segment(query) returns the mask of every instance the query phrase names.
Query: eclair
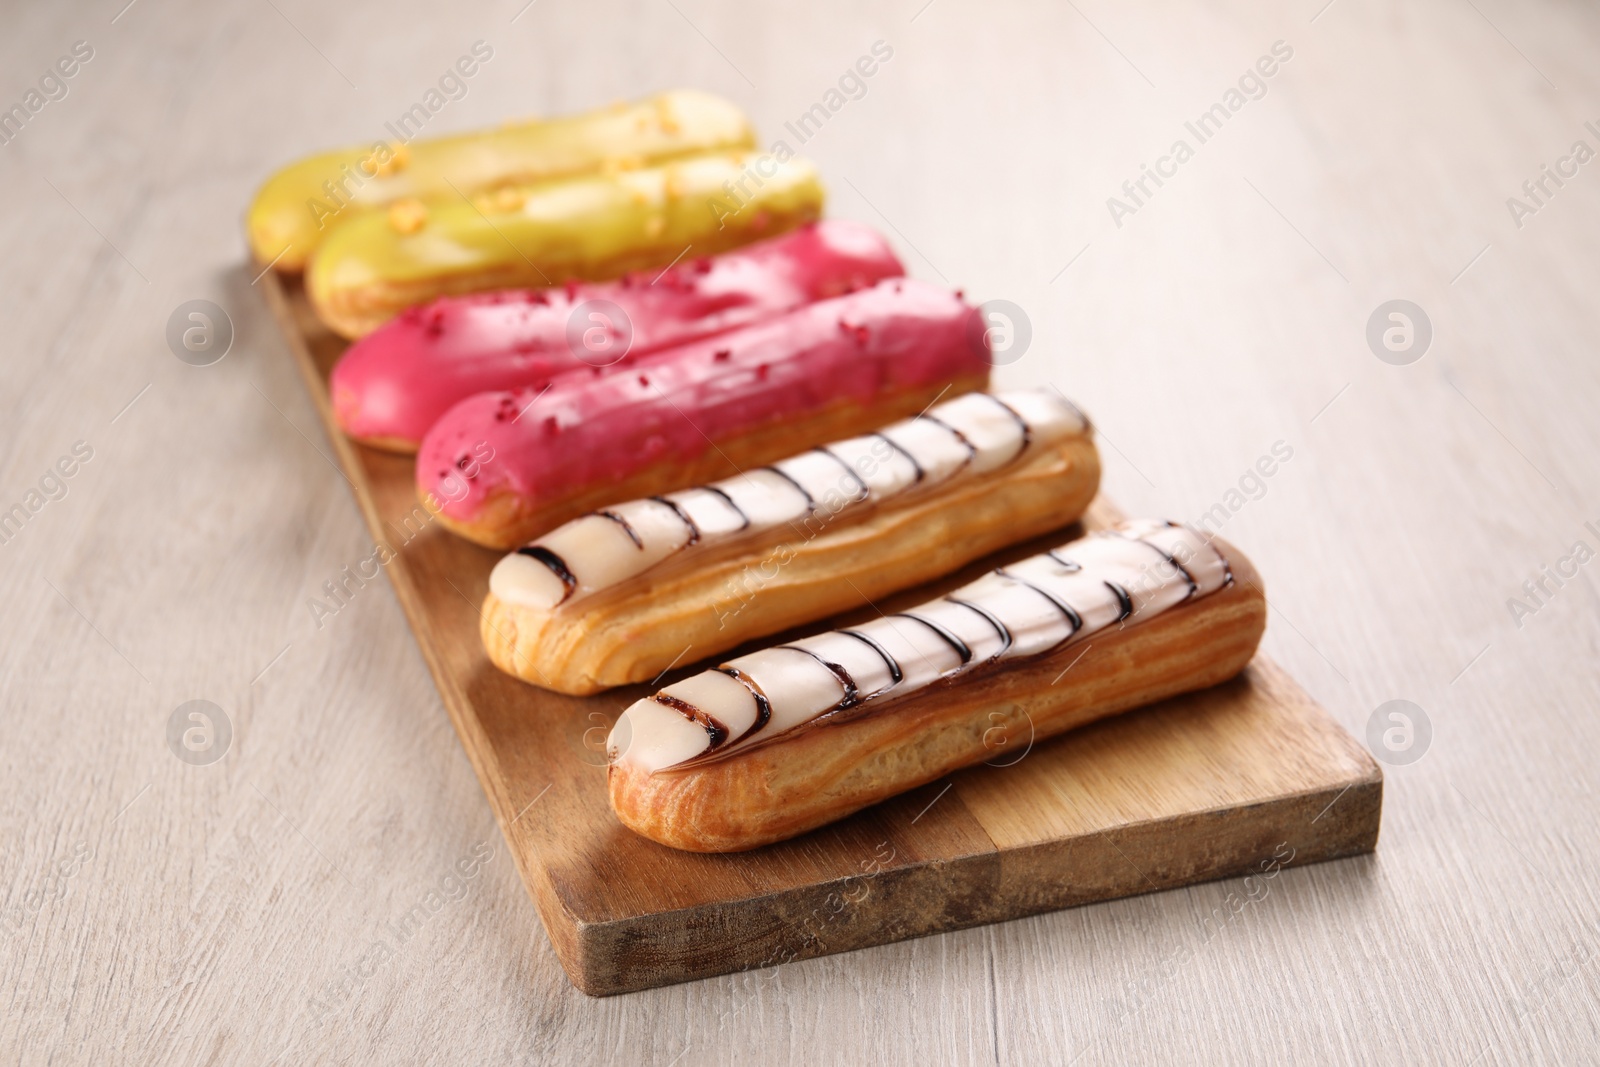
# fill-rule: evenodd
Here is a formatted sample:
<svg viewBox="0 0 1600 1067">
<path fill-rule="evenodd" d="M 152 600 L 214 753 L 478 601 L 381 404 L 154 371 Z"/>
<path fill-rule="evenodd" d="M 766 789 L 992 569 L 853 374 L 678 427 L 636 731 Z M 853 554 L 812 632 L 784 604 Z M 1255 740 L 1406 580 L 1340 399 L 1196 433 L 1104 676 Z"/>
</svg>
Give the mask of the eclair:
<svg viewBox="0 0 1600 1067">
<path fill-rule="evenodd" d="M 306 270 L 306 292 L 320 319 L 338 334 L 352 338 L 365 335 L 406 308 L 447 295 L 618 278 L 631 270 L 663 270 L 685 254 L 714 254 L 787 231 L 821 216 L 824 194 L 815 167 L 807 160 L 724 152 L 691 156 L 654 166 L 506 187 L 489 195 L 398 201 L 388 211 L 359 214 L 328 232 Z"/>
<path fill-rule="evenodd" d="M 418 453 L 416 473 L 420 498 L 452 532 L 489 547 L 511 550 L 579 515 L 615 503 L 726 478 L 825 442 L 867 432 L 920 411 L 936 400 L 985 388 L 991 360 L 979 311 L 948 290 L 912 279 L 892 279 L 844 296 L 816 302 L 742 329 L 657 352 L 620 373 L 559 376 L 544 388 L 479 394 L 455 405 L 428 432 Z"/>
<path fill-rule="evenodd" d="M 1050 389 L 997 393 L 970 393 L 873 433 L 834 442 L 712 484 L 613 505 L 573 520 L 503 558 L 492 571 L 480 631 L 491 660 L 501 669 L 535 684 L 577 696 L 652 678 L 680 661 L 692 662 L 764 636 L 861 606 L 887 594 L 946 574 L 986 554 L 1076 521 L 1096 494 L 1100 467 L 1087 422 L 1075 406 Z"/>
<path fill-rule="evenodd" d="M 987 742 L 996 711 L 1027 719 L 1036 742 L 1116 712 L 1221 683 L 1244 669 L 1264 630 L 1267 607 L 1257 574 L 1239 551 L 1183 525 L 1146 520 L 1121 525 L 999 569 L 920 607 L 742 655 L 639 700 L 621 714 L 608 739 L 610 803 L 619 820 L 633 831 L 673 848 L 703 852 L 738 851 L 786 839 L 993 756 Z"/>
<path fill-rule="evenodd" d="M 477 393 L 523 387 L 539 389 L 559 374 L 623 367 L 661 349 L 749 325 L 815 301 L 838 296 L 905 273 L 883 236 L 861 223 L 826 219 L 784 235 L 715 256 L 687 258 L 660 274 L 630 274 L 615 282 L 448 297 L 407 310 L 350 346 L 331 371 L 330 392 L 335 416 L 347 434 L 371 446 L 413 453 L 429 428 L 455 403 Z"/>
<path fill-rule="evenodd" d="M 285 272 L 300 272 L 329 231 L 354 217 L 407 200 L 455 199 L 494 193 L 501 189 L 614 168 L 636 167 L 699 152 L 754 148 L 754 130 L 740 109 L 720 97 L 694 90 L 675 90 L 632 103 L 550 120 L 510 123 L 493 130 L 440 138 L 379 140 L 367 146 L 324 153 L 295 162 L 269 178 L 257 194 L 247 215 L 247 232 L 256 260 Z"/>
</svg>

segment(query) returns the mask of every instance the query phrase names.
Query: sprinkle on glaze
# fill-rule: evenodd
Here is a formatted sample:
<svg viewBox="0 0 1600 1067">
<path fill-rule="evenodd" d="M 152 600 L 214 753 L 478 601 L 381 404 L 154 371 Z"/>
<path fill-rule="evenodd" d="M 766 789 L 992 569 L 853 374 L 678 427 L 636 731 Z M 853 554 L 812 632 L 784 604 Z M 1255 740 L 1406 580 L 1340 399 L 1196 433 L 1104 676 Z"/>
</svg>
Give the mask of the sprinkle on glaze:
<svg viewBox="0 0 1600 1067">
<path fill-rule="evenodd" d="M 640 362 L 657 351 L 755 323 L 818 300 L 833 298 L 903 274 L 903 268 L 884 239 L 869 227 L 842 219 L 810 223 L 791 233 L 716 256 L 687 260 L 658 275 L 630 275 L 609 283 L 574 283 L 550 289 L 504 291 L 443 298 L 411 308 L 353 344 L 334 366 L 329 389 L 340 426 L 357 438 L 417 442 L 453 404 L 481 392 L 543 386 L 561 374 L 590 374 Z M 572 342 L 573 320 L 584 304 L 601 301 L 617 307 L 627 319 L 626 349 L 615 360 L 609 350 L 592 355 Z M 623 337 L 609 310 L 578 327 L 604 326 L 610 344 L 621 345 Z"/>
<path fill-rule="evenodd" d="M 536 610 L 550 610 L 635 577 L 675 556 L 706 550 L 816 516 L 828 519 L 867 505 L 991 471 L 1020 459 L 1032 447 L 1087 433 L 1081 413 L 1050 390 L 967 394 L 874 434 L 833 443 L 714 484 L 631 502 L 576 519 L 504 558 L 491 573 L 490 590 L 504 603 Z M 595 525 L 596 514 L 622 530 L 625 540 Z M 537 573 L 541 563 L 561 581 Z M 1160 556 L 1154 545 L 1144 551 Z"/>
<path fill-rule="evenodd" d="M 848 630 L 828 632 L 746 655 L 678 684 L 703 695 L 688 709 L 676 707 L 676 723 L 658 714 L 655 698 L 642 699 L 622 714 L 611 735 L 611 758 L 649 772 L 696 765 L 781 738 L 785 732 L 845 715 L 863 714 L 946 678 L 1008 661 L 1051 652 L 1113 626 L 1137 625 L 1181 603 L 1217 592 L 1233 581 L 1227 561 L 1205 536 L 1190 526 L 1152 520 L 1132 521 L 994 571 L 943 598 Z M 771 713 L 730 740 L 706 741 L 707 730 L 694 724 L 721 716 L 731 690 L 711 691 L 696 680 L 717 673 L 738 678 L 748 693 L 760 693 L 771 705 Z"/>
<path fill-rule="evenodd" d="M 979 313 L 943 287 L 912 279 L 894 278 L 849 294 L 816 302 L 741 329 L 662 350 L 630 366 L 630 373 L 560 375 L 546 388 L 481 393 L 458 402 L 433 425 L 419 447 L 416 474 L 419 493 L 437 498 L 443 517 L 458 523 L 482 522 L 488 509 L 510 508 L 530 524 L 544 506 L 595 486 L 623 481 L 653 467 L 696 462 L 717 446 L 763 427 L 816 414 L 837 404 L 879 404 L 884 397 L 987 374 L 991 362 L 970 328 Z M 868 332 L 865 342 L 840 333 L 839 318 L 861 323 Z M 490 462 L 470 463 L 478 453 L 493 454 Z M 997 409 L 986 418 L 1006 419 Z"/>
</svg>

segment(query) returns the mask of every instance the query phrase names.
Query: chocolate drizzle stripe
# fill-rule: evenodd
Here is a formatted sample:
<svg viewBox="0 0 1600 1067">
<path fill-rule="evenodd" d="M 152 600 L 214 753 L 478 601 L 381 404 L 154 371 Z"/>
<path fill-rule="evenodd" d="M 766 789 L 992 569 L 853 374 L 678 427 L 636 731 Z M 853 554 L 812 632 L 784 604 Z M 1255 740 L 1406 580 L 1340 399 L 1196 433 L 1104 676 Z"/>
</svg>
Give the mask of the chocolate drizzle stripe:
<svg viewBox="0 0 1600 1067">
<path fill-rule="evenodd" d="M 1018 602 L 1014 587 L 1025 587 L 1045 599 L 1069 621 L 1071 632 L 1028 656 L 1046 657 L 1093 626 L 1093 633 L 1112 625 L 1096 592 L 1092 625 L 1068 601 L 1071 590 L 1053 592 L 1047 579 L 1031 581 L 1000 568 L 989 574 L 1006 580 L 1000 588 L 972 585 L 973 594 L 943 596 L 942 601 L 963 607 L 984 619 L 1003 642 L 1002 647 L 978 661 L 974 651 L 987 637 L 968 643 L 954 628 L 970 625 L 963 619 L 944 623 L 936 602 L 883 617 L 889 625 L 897 615 L 920 623 L 960 656 L 960 666 L 910 682 L 893 655 L 869 634 L 844 628 L 828 634 L 849 635 L 874 651 L 889 670 L 891 684 L 863 694 L 846 668 L 828 658 L 826 645 L 817 651 L 798 645 L 774 646 L 804 653 L 829 670 L 840 683 L 844 698 L 787 729 L 753 739 L 749 744 L 725 745 L 714 753 L 708 750 L 673 767 L 687 768 L 745 753 L 751 748 L 784 741 L 794 733 L 820 724 L 851 721 L 886 704 L 894 707 L 900 696 L 974 669 L 988 669 L 1015 645 L 1016 639 L 1005 620 L 1013 611 L 1026 620 L 1033 618 L 1038 609 Z M 1130 589 L 1142 586 L 1104 577 L 1138 565 L 1139 551 L 1117 547 L 1109 560 L 1076 567 L 1112 594 L 1120 610 L 1114 621 L 1119 628 L 1139 622 Z M 1178 593 L 1180 577 L 1193 589 L 1197 587 L 1193 574 L 1160 544 L 1148 541 L 1138 533 L 1139 525 L 1089 535 L 1141 541 L 1174 569 L 1159 572 L 1160 588 L 1170 595 Z M 757 700 L 763 722 L 746 731 L 745 738 L 767 723 L 771 713 L 758 686 L 734 667 L 716 668 L 742 682 Z M 1156 614 L 1179 602 L 1162 596 L 1144 605 Z M 1225 556 L 1187 524 L 1181 528 L 1213 549 L 1221 563 L 1228 564 Z M 1033 565 L 1052 557 L 1059 563 L 1074 563 L 1052 553 L 1033 558 Z M 1214 591 L 1210 562 L 1205 564 L 1208 585 L 1199 595 Z M 1166 523 L 1160 528 L 1175 528 L 1180 524 Z M 925 646 L 911 645 L 917 653 Z"/>
<path fill-rule="evenodd" d="M 755 682 L 749 676 L 739 669 L 727 666 L 722 666 L 715 669 L 733 678 L 741 684 L 750 692 L 756 703 L 757 713 L 756 719 L 746 731 L 734 740 L 741 741 L 763 729 L 771 719 L 770 701 Z"/>
<path fill-rule="evenodd" d="M 944 626 L 931 620 L 910 612 L 895 613 L 892 617 L 904 617 L 920 623 L 946 642 L 958 654 L 961 664 L 965 665 L 972 660 L 972 650 L 965 642 Z"/>
<path fill-rule="evenodd" d="M 1014 643 L 1014 639 L 1008 627 L 993 613 L 987 609 L 973 602 L 949 596 L 943 598 L 948 602 L 965 607 L 981 616 L 994 627 L 1004 643 L 996 656 L 1004 654 Z"/>
<path fill-rule="evenodd" d="M 860 457 L 836 451 L 839 441 L 810 448 L 827 456 L 842 472 L 845 479 L 835 482 L 815 467 L 789 466 L 790 461 L 811 462 L 803 454 L 750 471 L 768 471 L 791 486 L 800 496 L 808 514 L 777 520 L 759 510 L 749 511 L 736 501 L 744 483 L 703 484 L 687 488 L 671 496 L 650 496 L 634 502 L 652 501 L 672 510 L 687 532 L 687 538 L 672 551 L 694 547 L 706 539 L 709 530 L 720 528 L 724 521 L 699 512 L 711 506 L 685 494 L 703 491 L 720 499 L 740 520 L 740 528 L 729 532 L 738 537 L 787 522 L 792 524 L 826 509 L 874 500 L 880 491 L 866 481 Z M 936 468 L 926 467 L 918 455 L 926 444 L 940 471 L 944 471 L 943 460 L 948 454 L 942 441 L 917 437 L 921 430 L 912 425 L 920 420 L 938 427 L 965 450 L 965 462 L 957 462 L 949 475 L 970 476 L 975 462 L 985 454 L 974 441 L 981 438 L 976 432 L 971 437 L 960 428 L 961 418 L 950 418 L 949 404 L 929 408 L 912 419 L 867 435 L 881 439 L 893 453 L 899 453 L 912 467 L 915 482 L 924 482 Z M 632 519 L 641 517 L 615 509 L 589 511 L 617 524 L 641 552 L 660 547 L 656 542 L 671 539 L 645 516 L 636 524 Z M 1013 461 L 1035 442 L 1042 428 L 1054 427 L 1060 415 L 1039 416 L 1037 427 L 1029 421 L 1030 405 L 1019 408 L 999 395 L 987 392 L 981 393 L 1019 427 L 1023 438 Z M 561 602 L 598 591 L 579 584 L 565 560 L 529 553 L 540 557 L 568 588 Z M 972 425 L 992 435 L 998 423 L 992 411 L 987 417 L 979 413 Z M 897 498 L 909 487 L 896 481 L 881 490 L 884 498 Z M 1200 591 L 1192 570 L 1171 560 L 1190 579 L 1190 597 Z M 1070 571 L 1082 569 L 1076 563 L 1052 551 L 1047 554 Z M 854 496 L 838 505 L 834 493 L 845 491 L 845 480 L 855 487 Z M 604 583 L 604 588 L 631 581 L 638 575 L 634 572 Z M 1234 582 L 1231 567 L 1219 552 L 1225 571 L 1224 585 Z M 893 434 L 896 429 L 914 431 L 905 443 L 900 441 Z M 581 567 L 593 549 L 583 552 L 571 549 Z M 765 483 L 761 491 L 781 497 L 771 483 Z M 665 551 L 651 566 L 665 561 L 672 553 Z M 1064 398 L 1060 401 L 1081 417 L 1077 408 Z M 756 492 L 750 502 L 767 502 Z M 698 519 L 707 518 L 708 526 L 702 529 Z M 1160 525 L 1171 527 L 1181 524 L 1166 522 Z M 1151 545 L 1152 550 L 1163 551 L 1159 545 Z M 719 533 L 714 539 L 720 543 L 724 539 Z M 965 407 L 958 411 L 972 417 Z M 882 456 L 873 445 L 872 454 Z"/>
<path fill-rule="evenodd" d="M 978 450 L 961 431 L 936 417 L 925 412 L 918 415 L 917 418 L 930 422 L 946 430 L 961 444 L 969 451 L 969 461 L 978 455 Z"/>
<path fill-rule="evenodd" d="M 1036 592 L 1061 611 L 1072 625 L 1074 634 L 1083 627 L 1082 619 L 1078 612 L 1063 600 L 1039 586 L 1000 568 L 995 573 L 1002 576 Z"/>
<path fill-rule="evenodd" d="M 565 587 L 563 601 L 570 597 L 577 587 L 577 580 L 560 556 L 544 546 L 532 544 L 518 548 L 517 552 L 539 561 L 558 577 Z"/>
<path fill-rule="evenodd" d="M 825 446 L 820 446 L 812 450 L 834 460 L 844 470 L 846 474 L 860 489 L 857 500 L 864 500 L 871 496 L 870 489 L 849 463 Z"/>
<path fill-rule="evenodd" d="M 1133 605 L 1131 597 L 1127 590 L 1120 584 L 1105 579 L 1104 583 L 1119 601 L 1120 611 L 1118 622 L 1124 621 L 1133 614 Z"/>
<path fill-rule="evenodd" d="M 1189 570 L 1172 555 L 1153 542 L 1140 537 L 1131 537 L 1121 531 L 1107 531 L 1111 535 L 1127 541 L 1135 542 L 1148 547 L 1173 567 L 1183 576 L 1189 586 L 1189 592 L 1186 599 L 1194 597 L 1198 592 L 1198 584 Z"/>
<path fill-rule="evenodd" d="M 903 680 L 903 673 L 898 663 L 890 653 L 878 642 L 873 638 L 863 633 L 850 629 L 843 629 L 835 632 L 840 634 L 850 636 L 864 643 L 880 656 L 890 673 L 892 683 L 897 684 Z"/>
<path fill-rule="evenodd" d="M 887 443 L 892 450 L 904 456 L 914 469 L 914 483 L 919 483 L 925 478 L 925 472 L 917 458 L 908 450 L 883 433 L 879 432 L 870 435 L 881 439 Z"/>
<path fill-rule="evenodd" d="M 751 525 L 751 521 L 748 515 L 736 504 L 728 493 L 715 485 L 707 485 L 702 487 L 707 491 L 723 499 L 728 505 L 741 519 L 743 523 L 742 529 L 748 529 Z"/>
<path fill-rule="evenodd" d="M 643 551 L 645 547 L 643 541 L 637 532 L 623 516 L 608 510 L 603 510 L 595 513 L 610 520 L 617 524 L 635 545 L 637 549 Z"/>
<path fill-rule="evenodd" d="M 1013 408 L 998 397 L 991 393 L 980 393 L 979 395 L 987 397 L 1004 410 L 1010 417 L 1016 421 L 1022 432 L 1022 442 L 1019 455 L 1028 449 L 1032 439 L 1032 429 L 1028 422 Z"/>
<path fill-rule="evenodd" d="M 729 729 L 714 717 L 695 706 L 679 698 L 663 692 L 653 695 L 654 702 L 673 709 L 703 728 L 706 732 L 710 741 L 709 750 L 717 749 L 729 738 Z"/>
<path fill-rule="evenodd" d="M 760 469 L 770 471 L 783 479 L 793 486 L 805 499 L 808 511 L 816 511 L 816 503 L 814 499 L 801 483 L 791 475 L 776 466 L 769 466 Z"/>
<path fill-rule="evenodd" d="M 1168 521 L 1168 525 L 1183 528 L 1193 535 L 1212 551 L 1223 564 L 1225 576 L 1224 586 L 1233 584 L 1234 580 L 1231 563 L 1226 555 L 1216 548 L 1213 536 L 1208 536 L 1203 534 L 1191 524 Z"/>
<path fill-rule="evenodd" d="M 701 534 L 699 528 L 683 507 L 676 502 L 666 497 L 660 496 L 655 496 L 648 498 L 669 507 L 684 524 L 689 534 L 687 545 L 694 545 L 699 541 Z"/>
<path fill-rule="evenodd" d="M 844 694 L 843 699 L 832 707 L 837 709 L 851 707 L 860 702 L 859 690 L 853 678 L 842 665 L 824 659 L 812 650 L 794 645 L 782 645 L 774 647 L 805 654 L 830 671 L 841 684 Z"/>
<path fill-rule="evenodd" d="M 1045 553 L 1051 559 L 1058 563 L 1069 573 L 1076 573 L 1082 571 L 1082 564 L 1057 554 L 1059 550 L 1055 549 L 1051 549 Z"/>
</svg>

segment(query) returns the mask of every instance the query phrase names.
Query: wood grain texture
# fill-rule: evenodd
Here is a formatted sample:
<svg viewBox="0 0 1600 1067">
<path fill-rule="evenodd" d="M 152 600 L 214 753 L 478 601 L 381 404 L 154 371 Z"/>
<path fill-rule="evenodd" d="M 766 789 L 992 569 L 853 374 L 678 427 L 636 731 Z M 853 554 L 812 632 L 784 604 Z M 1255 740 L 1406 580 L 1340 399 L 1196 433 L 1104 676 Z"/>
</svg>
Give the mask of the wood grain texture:
<svg viewBox="0 0 1600 1067">
<path fill-rule="evenodd" d="M 638 3 L 492 3 L 203 5 L 190 1 L 10 6 L 0 41 L 0 102 L 13 103 L 80 38 L 96 55 L 0 154 L 0 506 L 17 502 L 80 439 L 95 455 L 0 551 L 0 843 L 0 1063 L 224 1064 L 278 1062 L 818 1063 L 1569 1064 L 1590 1059 L 1600 1021 L 1596 879 L 1600 600 L 1591 562 L 1517 626 L 1505 603 L 1600 519 L 1597 174 L 1590 163 L 1517 228 L 1505 202 L 1600 120 L 1600 15 L 1583 4 L 1345 0 L 1300 6 L 861 2 L 778 9 L 710 0 Z M 378 580 L 317 628 L 305 602 L 373 547 L 276 328 L 243 267 L 240 208 L 270 169 L 303 151 L 375 138 L 480 37 L 496 55 L 429 127 L 465 131 L 516 114 L 569 112 L 683 83 L 727 93 L 775 140 L 881 38 L 895 53 L 803 146 L 829 182 L 829 212 L 882 226 L 915 275 L 1025 308 L 1033 344 L 997 377 L 1006 388 L 1054 381 L 1098 422 L 1109 494 L 1132 512 L 1199 518 L 1279 439 L 1294 453 L 1221 527 L 1271 579 L 1267 651 L 1358 739 L 1381 702 L 1411 699 L 1432 718 L 1433 743 L 1416 763 L 1386 767 L 1383 844 L 1375 855 L 1285 871 L 1228 923 L 1206 922 L 1243 880 L 1197 885 L 598 1001 L 572 989 L 535 916 L 393 591 Z M 1105 205 L 1280 38 L 1295 56 L 1118 229 Z M 173 308 L 197 296 L 226 307 L 237 333 L 228 358 L 204 369 L 174 360 L 162 336 Z M 1417 301 L 1433 319 L 1433 347 L 1411 367 L 1380 364 L 1363 336 L 1372 310 L 1394 297 Z M 235 728 L 227 756 L 203 768 L 178 762 L 163 740 L 173 708 L 195 697 L 219 702 Z M 482 842 L 495 854 L 403 944 L 385 933 Z M 396 951 L 360 977 L 379 937 Z"/>
</svg>

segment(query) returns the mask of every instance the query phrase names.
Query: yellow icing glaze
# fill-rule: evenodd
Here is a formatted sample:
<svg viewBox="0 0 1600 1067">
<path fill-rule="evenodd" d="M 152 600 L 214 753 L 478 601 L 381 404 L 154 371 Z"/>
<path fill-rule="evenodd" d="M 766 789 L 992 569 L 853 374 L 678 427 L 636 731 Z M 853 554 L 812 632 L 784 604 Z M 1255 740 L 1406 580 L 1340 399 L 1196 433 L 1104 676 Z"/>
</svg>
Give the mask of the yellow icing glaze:
<svg viewBox="0 0 1600 1067">
<path fill-rule="evenodd" d="M 259 191 L 247 215 L 248 235 L 255 257 L 284 271 L 301 271 L 319 244 L 344 223 L 404 198 L 432 199 L 461 194 L 470 196 L 502 186 L 527 184 L 597 171 L 611 160 L 650 163 L 701 152 L 753 146 L 755 133 L 744 114 L 728 100 L 696 90 L 674 90 L 624 106 L 550 120 L 513 123 L 494 130 L 401 143 L 389 130 L 375 131 L 374 141 L 364 146 L 319 154 L 292 164 L 272 176 Z"/>
<path fill-rule="evenodd" d="M 774 235 L 821 216 L 824 193 L 814 165 L 805 159 L 716 153 L 678 159 L 662 165 L 516 187 L 509 195 L 428 199 L 426 222 L 411 232 L 400 232 L 384 214 L 366 213 L 331 231 L 306 271 L 307 292 L 321 319 L 336 331 L 351 338 L 370 332 L 406 307 L 442 296 L 520 286 L 534 287 L 614 278 L 628 271 L 663 268 L 686 253 L 706 256 Z"/>
</svg>

